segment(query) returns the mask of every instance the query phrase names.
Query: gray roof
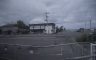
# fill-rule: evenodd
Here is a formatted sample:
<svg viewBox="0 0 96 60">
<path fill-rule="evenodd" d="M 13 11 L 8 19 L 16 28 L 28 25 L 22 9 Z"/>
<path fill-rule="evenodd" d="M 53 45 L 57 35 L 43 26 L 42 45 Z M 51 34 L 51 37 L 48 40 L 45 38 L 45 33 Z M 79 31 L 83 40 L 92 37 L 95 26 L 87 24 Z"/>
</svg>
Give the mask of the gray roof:
<svg viewBox="0 0 96 60">
<path fill-rule="evenodd" d="M 51 25 L 55 26 L 55 23 L 41 23 L 37 24 L 29 24 L 29 26 L 34 26 L 43 25 L 47 26 L 45 25 Z"/>
<path fill-rule="evenodd" d="M 17 25 L 15 24 L 5 24 L 7 25 L 0 26 L 0 28 L 7 27 L 17 27 Z"/>
</svg>

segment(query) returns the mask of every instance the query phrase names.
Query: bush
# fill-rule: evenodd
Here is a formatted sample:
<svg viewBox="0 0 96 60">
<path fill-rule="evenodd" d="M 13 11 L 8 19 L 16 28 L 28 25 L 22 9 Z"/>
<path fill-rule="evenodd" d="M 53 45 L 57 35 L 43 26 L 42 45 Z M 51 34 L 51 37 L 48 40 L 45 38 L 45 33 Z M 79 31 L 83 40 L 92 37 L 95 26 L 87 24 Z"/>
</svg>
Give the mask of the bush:
<svg viewBox="0 0 96 60">
<path fill-rule="evenodd" d="M 2 30 L 0 28 L 0 34 L 2 34 Z"/>
<path fill-rule="evenodd" d="M 77 38 L 77 42 L 86 42 L 95 43 L 96 41 L 96 32 L 91 33 L 93 34 L 85 34 L 80 37 L 81 38 Z"/>
<path fill-rule="evenodd" d="M 87 39 L 88 36 L 85 34 L 81 36 L 82 37 L 77 38 L 77 42 L 88 42 Z"/>
</svg>

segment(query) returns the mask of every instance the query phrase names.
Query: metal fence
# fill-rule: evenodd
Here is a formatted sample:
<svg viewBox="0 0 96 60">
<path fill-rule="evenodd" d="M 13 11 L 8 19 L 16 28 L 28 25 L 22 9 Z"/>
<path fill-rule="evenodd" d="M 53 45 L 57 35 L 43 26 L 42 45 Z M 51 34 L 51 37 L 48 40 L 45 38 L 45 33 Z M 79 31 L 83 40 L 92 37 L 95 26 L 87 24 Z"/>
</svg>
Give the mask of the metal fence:
<svg viewBox="0 0 96 60">
<path fill-rule="evenodd" d="M 56 45 L 42 46 L 38 46 L 26 45 L 12 44 L 3 43 L 1 44 L 0 45 L 0 59 L 11 60 L 91 60 L 92 59 L 91 56 L 93 52 L 92 53 L 93 49 L 93 47 L 91 51 L 90 49 L 91 48 L 90 43 L 75 43 L 61 44 Z M 90 50 L 91 52 L 90 54 Z"/>
<path fill-rule="evenodd" d="M 92 44 L 91 42 L 91 56 L 92 56 L 91 60 L 96 60 L 96 44 Z"/>
</svg>

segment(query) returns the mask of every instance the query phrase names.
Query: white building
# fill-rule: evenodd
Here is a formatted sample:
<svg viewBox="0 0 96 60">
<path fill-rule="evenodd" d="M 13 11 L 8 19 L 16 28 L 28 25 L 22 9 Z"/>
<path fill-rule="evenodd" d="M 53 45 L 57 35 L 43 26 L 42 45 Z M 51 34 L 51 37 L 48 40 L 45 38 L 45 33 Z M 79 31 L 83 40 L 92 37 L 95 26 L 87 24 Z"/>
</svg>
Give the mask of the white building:
<svg viewBox="0 0 96 60">
<path fill-rule="evenodd" d="M 50 34 L 55 33 L 55 24 L 53 23 L 43 23 L 39 24 L 29 24 L 30 28 L 30 31 L 34 33 L 45 33 Z"/>
</svg>

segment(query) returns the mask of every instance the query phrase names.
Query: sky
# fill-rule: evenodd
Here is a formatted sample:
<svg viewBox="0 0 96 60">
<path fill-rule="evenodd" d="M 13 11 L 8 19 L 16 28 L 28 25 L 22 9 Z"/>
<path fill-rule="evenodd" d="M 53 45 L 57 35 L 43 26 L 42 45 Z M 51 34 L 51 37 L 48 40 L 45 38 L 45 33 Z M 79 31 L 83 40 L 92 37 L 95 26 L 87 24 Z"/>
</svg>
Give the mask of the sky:
<svg viewBox="0 0 96 60">
<path fill-rule="evenodd" d="M 64 26 L 65 28 L 70 29 L 84 28 L 86 28 L 84 27 L 89 28 L 90 21 L 91 19 L 93 29 L 95 26 L 96 28 L 95 24 L 96 26 L 96 6 L 95 8 L 96 4 L 96 0 L 0 0 L 0 25 L 11 23 L 15 23 L 17 20 L 21 20 L 25 22 L 27 24 L 41 23 L 45 23 L 45 12 L 48 12 L 48 22 L 52 23 L 56 23 L 56 25 L 60 26 Z"/>
</svg>

